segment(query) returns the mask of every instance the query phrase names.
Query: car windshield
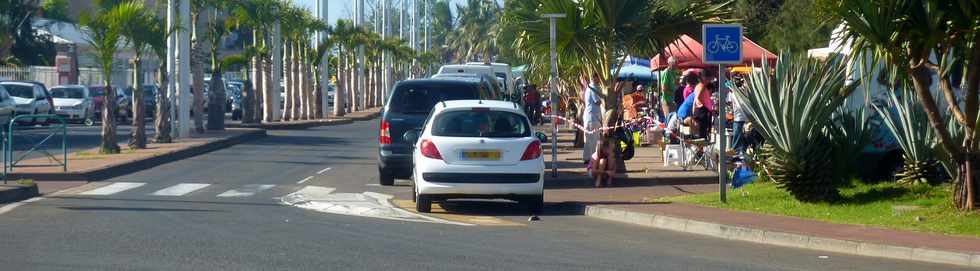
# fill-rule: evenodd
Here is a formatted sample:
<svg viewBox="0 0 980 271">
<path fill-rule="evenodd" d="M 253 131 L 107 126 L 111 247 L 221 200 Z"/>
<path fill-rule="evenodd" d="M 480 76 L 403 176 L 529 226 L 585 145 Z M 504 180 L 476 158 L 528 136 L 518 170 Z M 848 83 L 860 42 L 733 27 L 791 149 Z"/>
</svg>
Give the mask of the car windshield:
<svg viewBox="0 0 980 271">
<path fill-rule="evenodd" d="M 52 97 L 55 98 L 85 99 L 84 89 L 80 88 L 52 88 L 50 91 Z"/>
<path fill-rule="evenodd" d="M 436 136 L 459 137 L 475 137 L 504 138 L 527 137 L 531 135 L 529 125 L 523 116 L 510 112 L 476 108 L 472 110 L 454 111 L 443 113 L 436 120 L 433 125 L 432 134 Z"/>
<path fill-rule="evenodd" d="M 26 98 L 34 98 L 33 87 L 31 86 L 16 84 L 4 84 L 5 87 L 10 95 L 15 97 Z"/>
<path fill-rule="evenodd" d="M 443 85 L 437 84 L 433 84 L 423 85 L 417 84 L 400 86 L 396 89 L 391 99 L 390 112 L 410 114 L 428 114 L 436 103 L 442 101 L 472 99 L 479 99 L 478 91 L 475 85 L 453 84 L 447 84 Z"/>
</svg>

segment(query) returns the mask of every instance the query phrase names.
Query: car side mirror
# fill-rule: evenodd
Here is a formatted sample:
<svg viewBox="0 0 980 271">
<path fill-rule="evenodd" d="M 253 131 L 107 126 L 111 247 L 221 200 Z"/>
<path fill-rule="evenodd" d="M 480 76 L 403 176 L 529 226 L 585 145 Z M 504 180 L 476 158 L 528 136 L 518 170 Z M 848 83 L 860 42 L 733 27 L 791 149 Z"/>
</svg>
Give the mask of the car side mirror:
<svg viewBox="0 0 980 271">
<path fill-rule="evenodd" d="M 421 134 L 421 130 L 419 129 L 411 129 L 413 130 L 406 131 L 403 135 L 403 139 L 408 142 L 410 142 L 414 144 L 419 138 Z"/>
<path fill-rule="evenodd" d="M 535 132 L 535 136 L 539 141 L 543 143 L 546 142 L 550 142 L 548 141 L 548 137 L 545 133 L 541 132 Z"/>
</svg>

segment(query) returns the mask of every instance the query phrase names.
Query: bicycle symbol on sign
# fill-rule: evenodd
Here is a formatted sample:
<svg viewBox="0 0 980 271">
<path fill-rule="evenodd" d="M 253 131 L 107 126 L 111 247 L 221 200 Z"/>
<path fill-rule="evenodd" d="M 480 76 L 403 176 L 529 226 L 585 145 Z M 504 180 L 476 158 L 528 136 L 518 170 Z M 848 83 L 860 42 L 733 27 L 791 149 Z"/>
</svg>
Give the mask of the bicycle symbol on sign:
<svg viewBox="0 0 980 271">
<path fill-rule="evenodd" d="M 708 52 L 713 54 L 721 51 L 725 53 L 736 53 L 736 49 L 737 45 L 734 40 L 732 42 L 730 35 L 715 35 L 715 39 L 709 43 L 707 48 Z"/>
</svg>

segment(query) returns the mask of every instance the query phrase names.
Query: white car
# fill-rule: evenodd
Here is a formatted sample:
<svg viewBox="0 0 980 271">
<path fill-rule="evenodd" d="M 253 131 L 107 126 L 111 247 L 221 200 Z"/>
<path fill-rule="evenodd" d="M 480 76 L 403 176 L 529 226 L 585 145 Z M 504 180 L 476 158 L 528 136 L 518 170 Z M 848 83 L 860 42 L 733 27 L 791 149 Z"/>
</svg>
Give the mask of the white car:
<svg viewBox="0 0 980 271">
<path fill-rule="evenodd" d="M 521 108 L 512 102 L 484 100 L 457 100 L 437 103 L 422 129 L 405 134 L 406 140 L 416 142 L 413 155 L 414 170 L 413 177 L 417 212 L 430 212 L 432 202 L 461 198 L 486 198 L 515 200 L 528 206 L 533 214 L 540 212 L 543 206 L 543 181 L 544 163 L 540 141 L 535 136 L 528 119 Z"/>
<path fill-rule="evenodd" d="M 91 93 L 86 86 L 78 85 L 53 86 L 49 91 L 53 99 L 56 114 L 63 117 L 69 121 L 80 121 L 89 126 L 94 125 L 94 111 Z"/>
</svg>

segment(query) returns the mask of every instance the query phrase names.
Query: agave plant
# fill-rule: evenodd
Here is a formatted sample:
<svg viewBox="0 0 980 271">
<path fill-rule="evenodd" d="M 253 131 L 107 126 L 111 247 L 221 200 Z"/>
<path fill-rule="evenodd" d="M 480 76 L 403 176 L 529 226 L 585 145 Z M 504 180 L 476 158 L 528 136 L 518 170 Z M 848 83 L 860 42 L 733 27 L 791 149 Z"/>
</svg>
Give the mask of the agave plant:
<svg viewBox="0 0 980 271">
<path fill-rule="evenodd" d="M 851 173 L 847 170 L 840 170 L 842 163 L 834 159 L 846 149 L 839 144 L 856 136 L 843 133 L 835 117 L 845 98 L 856 87 L 845 84 L 846 74 L 846 61 L 839 56 L 823 62 L 800 55 L 780 54 L 773 73 L 763 72 L 751 74 L 744 85 L 736 89 L 735 96 L 746 104 L 746 111 L 771 147 L 766 166 L 772 180 L 799 200 L 807 202 L 832 201 L 839 197 L 838 188 L 847 183 Z M 763 71 L 773 70 L 768 63 L 763 62 Z"/>
<path fill-rule="evenodd" d="M 933 130 L 929 129 L 928 118 L 923 108 L 916 102 L 914 94 L 906 81 L 899 90 L 889 92 L 889 104 L 893 110 L 874 104 L 875 108 L 882 116 L 883 122 L 899 144 L 903 151 L 904 162 L 902 170 L 896 176 L 900 183 L 913 185 L 918 184 L 925 184 L 937 179 L 939 174 L 937 165 L 938 159 L 936 151 L 938 139 Z"/>
</svg>

